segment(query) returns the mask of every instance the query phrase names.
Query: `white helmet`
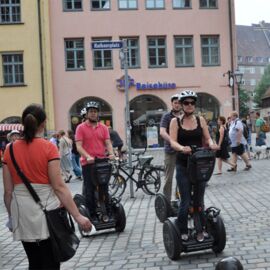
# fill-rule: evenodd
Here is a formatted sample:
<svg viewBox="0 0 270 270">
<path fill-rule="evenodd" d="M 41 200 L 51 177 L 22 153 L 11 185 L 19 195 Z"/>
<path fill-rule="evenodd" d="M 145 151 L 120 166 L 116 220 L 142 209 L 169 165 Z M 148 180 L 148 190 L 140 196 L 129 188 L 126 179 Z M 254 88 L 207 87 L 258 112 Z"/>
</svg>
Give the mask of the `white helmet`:
<svg viewBox="0 0 270 270">
<path fill-rule="evenodd" d="M 80 113 L 80 114 L 83 118 L 86 114 L 87 113 L 86 108 L 83 108 Z"/>
<path fill-rule="evenodd" d="M 191 98 L 195 100 L 196 101 L 198 96 L 197 95 L 196 93 L 190 90 L 186 90 L 182 91 L 179 95 L 179 99 L 182 103 L 183 100 L 187 98 Z"/>
<path fill-rule="evenodd" d="M 173 94 L 175 95 L 171 96 L 171 102 L 176 99 L 179 99 L 179 94 Z"/>
<path fill-rule="evenodd" d="M 90 108 L 94 108 L 98 110 L 99 112 L 99 103 L 95 101 L 91 101 L 87 103 L 86 106 L 86 110 L 87 112 Z"/>
</svg>

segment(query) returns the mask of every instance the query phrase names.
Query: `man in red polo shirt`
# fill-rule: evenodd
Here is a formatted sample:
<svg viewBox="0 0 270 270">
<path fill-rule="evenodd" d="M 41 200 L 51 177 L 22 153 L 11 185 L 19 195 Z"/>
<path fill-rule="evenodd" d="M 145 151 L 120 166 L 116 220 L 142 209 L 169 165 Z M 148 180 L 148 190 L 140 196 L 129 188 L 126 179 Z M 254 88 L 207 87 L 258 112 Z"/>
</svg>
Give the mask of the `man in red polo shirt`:
<svg viewBox="0 0 270 270">
<path fill-rule="evenodd" d="M 86 106 L 86 120 L 77 127 L 75 137 L 77 149 L 81 156 L 82 173 L 84 180 L 84 191 L 86 199 L 87 206 L 90 213 L 91 218 L 94 219 L 96 218 L 95 208 L 96 210 L 95 195 L 95 186 L 93 183 L 94 168 L 93 163 L 94 165 L 95 158 L 106 158 L 106 150 L 108 151 L 110 160 L 114 158 L 113 152 L 113 148 L 111 142 L 108 128 L 103 124 L 98 121 L 99 108 L 99 104 L 94 101 L 89 101 Z"/>
</svg>

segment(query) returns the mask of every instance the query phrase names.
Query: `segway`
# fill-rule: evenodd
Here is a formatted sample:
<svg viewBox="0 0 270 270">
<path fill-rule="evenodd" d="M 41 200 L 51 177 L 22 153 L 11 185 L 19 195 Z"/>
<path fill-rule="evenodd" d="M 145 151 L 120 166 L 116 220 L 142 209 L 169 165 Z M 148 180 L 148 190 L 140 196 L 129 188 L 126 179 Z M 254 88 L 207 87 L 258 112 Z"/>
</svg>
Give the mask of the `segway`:
<svg viewBox="0 0 270 270">
<path fill-rule="evenodd" d="M 112 170 L 112 166 L 107 159 L 95 159 L 94 167 L 93 172 L 94 170 L 94 184 L 96 187 L 95 193 L 96 207 L 96 218 L 91 217 L 87 206 L 85 197 L 84 184 L 82 190 L 82 195 L 77 193 L 74 197 L 74 201 L 78 208 L 80 213 L 86 217 L 88 217 L 95 227 L 97 231 L 111 229 L 115 229 L 116 232 L 120 232 L 124 231 L 126 224 L 126 217 L 124 209 L 121 203 L 119 198 L 117 199 L 109 195 L 107 191 L 108 187 L 108 183 L 111 176 Z M 79 232 L 83 237 L 87 237 L 88 233 L 83 231 L 81 227 L 78 225 Z"/>
<path fill-rule="evenodd" d="M 196 238 L 197 233 L 194 224 L 194 213 L 192 205 L 191 205 L 188 218 L 188 235 L 189 237 L 187 241 L 182 241 L 177 217 L 170 217 L 164 222 L 163 229 L 163 239 L 166 252 L 169 258 L 173 260 L 179 259 L 182 252 L 190 252 L 208 249 L 212 249 L 216 253 L 222 252 L 226 244 L 226 232 L 224 224 L 220 214 L 220 209 L 214 207 L 210 207 L 205 210 L 202 210 L 206 220 L 206 224 L 205 231 L 208 235 L 200 243 Z M 187 169 L 189 179 L 194 187 L 200 181 L 209 181 L 213 172 L 215 164 L 215 153 L 209 149 L 192 147 L 192 155 L 189 156 Z"/>
</svg>

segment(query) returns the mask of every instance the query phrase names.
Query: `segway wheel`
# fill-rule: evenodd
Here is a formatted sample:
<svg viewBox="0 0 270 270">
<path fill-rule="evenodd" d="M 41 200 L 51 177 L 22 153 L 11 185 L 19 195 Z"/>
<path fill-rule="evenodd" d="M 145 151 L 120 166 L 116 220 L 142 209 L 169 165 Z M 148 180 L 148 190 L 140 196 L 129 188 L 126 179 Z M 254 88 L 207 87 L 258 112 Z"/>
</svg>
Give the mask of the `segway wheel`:
<svg viewBox="0 0 270 270">
<path fill-rule="evenodd" d="M 88 210 L 86 209 L 84 205 L 80 205 L 78 208 L 79 212 L 84 216 L 88 218 L 89 218 Z M 88 237 L 88 233 L 82 230 L 81 226 L 78 224 L 78 229 L 82 237 Z"/>
<path fill-rule="evenodd" d="M 171 208 L 166 198 L 163 194 L 157 194 L 156 197 L 155 202 L 155 206 L 156 216 L 158 217 L 159 221 L 163 223 L 170 215 L 171 213 Z"/>
<path fill-rule="evenodd" d="M 75 197 L 74 195 L 73 199 L 77 207 L 79 208 L 80 205 L 86 205 L 86 201 L 84 196 L 80 194 L 75 194 Z"/>
<path fill-rule="evenodd" d="M 115 228 L 116 232 L 123 232 L 125 228 L 126 224 L 126 218 L 125 211 L 121 203 L 119 203 L 118 206 L 115 206 L 116 223 L 116 224 Z"/>
<path fill-rule="evenodd" d="M 212 222 L 208 221 L 208 227 L 210 227 L 210 232 L 213 236 L 214 237 L 214 241 L 212 249 L 215 253 L 221 253 L 224 249 L 226 245 L 226 232 L 223 220 L 222 219 L 220 216 L 215 217 L 217 218 L 216 222 Z"/>
<path fill-rule="evenodd" d="M 171 221 L 167 219 L 164 223 L 163 228 L 163 239 L 165 250 L 167 254 L 168 257 L 172 260 L 176 260 L 180 258 L 181 248 L 182 245 L 181 240 L 178 236 L 175 226 Z"/>
</svg>

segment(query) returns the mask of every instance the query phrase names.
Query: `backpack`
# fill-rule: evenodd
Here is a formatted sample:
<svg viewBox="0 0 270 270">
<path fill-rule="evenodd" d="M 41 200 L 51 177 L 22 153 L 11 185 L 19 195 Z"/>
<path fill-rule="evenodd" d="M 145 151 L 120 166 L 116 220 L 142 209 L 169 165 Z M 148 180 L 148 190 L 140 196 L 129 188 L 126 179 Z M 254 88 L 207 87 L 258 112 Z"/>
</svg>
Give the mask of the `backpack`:
<svg viewBox="0 0 270 270">
<path fill-rule="evenodd" d="M 270 127 L 269 124 L 264 121 L 263 125 L 261 127 L 261 131 L 265 132 L 266 133 L 270 131 Z"/>
<path fill-rule="evenodd" d="M 249 130 L 246 124 L 242 122 L 243 126 L 243 134 L 246 140 L 248 139 L 249 135 Z"/>
<path fill-rule="evenodd" d="M 227 128 L 224 128 L 224 134 L 223 143 L 227 146 L 231 145 L 231 141 L 229 137 L 229 133 Z"/>
</svg>

